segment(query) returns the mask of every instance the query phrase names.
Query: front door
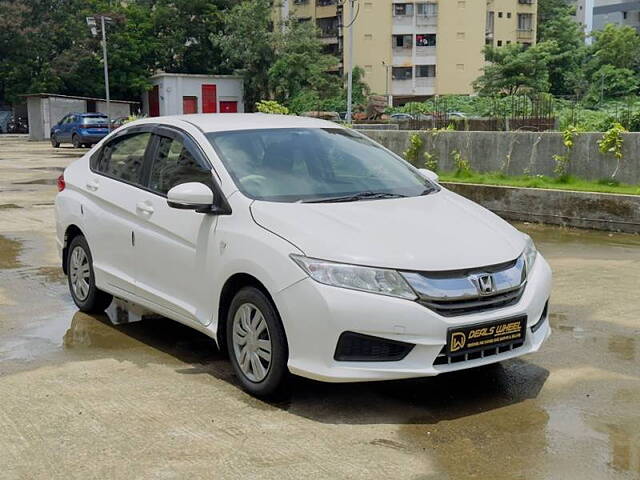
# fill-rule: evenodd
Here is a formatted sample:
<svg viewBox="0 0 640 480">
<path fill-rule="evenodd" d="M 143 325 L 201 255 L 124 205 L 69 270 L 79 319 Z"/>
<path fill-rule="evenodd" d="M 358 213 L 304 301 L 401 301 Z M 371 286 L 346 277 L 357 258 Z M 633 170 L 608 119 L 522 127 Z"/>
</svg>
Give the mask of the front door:
<svg viewBox="0 0 640 480">
<path fill-rule="evenodd" d="M 137 291 L 135 281 L 136 272 L 133 263 L 133 246 L 135 242 L 135 229 L 137 220 L 136 209 L 137 193 L 140 189 L 144 162 L 151 133 L 134 130 L 130 133 L 120 135 L 109 141 L 91 160 L 92 167 L 87 177 L 86 185 L 80 186 L 85 192 L 87 200 L 83 206 L 83 212 L 86 219 L 85 225 L 91 229 L 85 233 L 92 252 L 97 286 L 111 292 L 125 296 L 135 295 Z"/>
<path fill-rule="evenodd" d="M 150 166 L 146 181 L 147 190 L 138 190 L 136 201 L 138 226 L 134 251 L 136 267 L 136 281 L 142 296 L 147 300 L 173 313 L 176 318 L 208 324 L 210 320 L 212 286 L 209 280 L 212 276 L 210 272 L 218 250 L 214 246 L 217 217 L 188 210 L 175 209 L 168 206 L 166 196 L 169 189 L 181 183 L 200 182 L 213 186 L 212 170 L 189 138 L 176 131 L 162 128 L 155 137 Z"/>
<path fill-rule="evenodd" d="M 156 117 L 160 116 L 159 97 L 159 89 L 158 85 L 154 85 L 148 93 L 149 115 L 151 117 Z"/>
<path fill-rule="evenodd" d="M 203 84 L 202 87 L 203 109 L 203 113 L 217 113 L 217 88 L 215 84 Z"/>
</svg>

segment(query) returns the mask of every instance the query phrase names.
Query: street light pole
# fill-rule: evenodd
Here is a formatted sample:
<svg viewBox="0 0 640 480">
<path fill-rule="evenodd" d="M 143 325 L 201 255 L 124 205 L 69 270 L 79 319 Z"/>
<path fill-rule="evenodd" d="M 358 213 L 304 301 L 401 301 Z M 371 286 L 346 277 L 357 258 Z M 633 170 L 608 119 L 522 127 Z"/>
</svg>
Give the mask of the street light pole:
<svg viewBox="0 0 640 480">
<path fill-rule="evenodd" d="M 110 100 L 109 75 L 108 66 L 107 45 L 106 34 L 105 21 L 105 17 L 103 14 L 101 17 L 102 41 L 103 56 L 104 66 L 104 71 L 105 85 L 106 95 L 108 131 L 112 130 L 111 129 Z"/>
<path fill-rule="evenodd" d="M 347 89 L 347 106 L 346 123 L 352 123 L 352 100 L 353 78 L 353 30 L 355 18 L 355 0 L 350 0 L 350 13 L 349 36 L 348 40 L 349 44 L 348 50 L 349 52 L 348 72 Z"/>
<path fill-rule="evenodd" d="M 112 20 L 110 18 L 100 14 L 101 28 L 101 34 L 102 38 L 101 42 L 103 53 L 104 73 L 107 110 L 108 126 L 109 132 L 111 129 L 110 100 L 109 78 L 107 49 L 106 30 L 105 24 Z M 93 36 L 96 37 L 97 35 L 96 16 L 92 17 L 86 17 L 86 21 Z"/>
</svg>

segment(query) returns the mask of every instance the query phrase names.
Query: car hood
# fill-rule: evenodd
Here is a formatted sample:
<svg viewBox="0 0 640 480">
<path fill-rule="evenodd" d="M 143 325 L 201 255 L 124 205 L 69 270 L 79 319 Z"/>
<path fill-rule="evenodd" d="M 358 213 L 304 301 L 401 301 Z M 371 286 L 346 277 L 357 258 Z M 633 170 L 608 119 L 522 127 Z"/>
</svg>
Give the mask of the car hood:
<svg viewBox="0 0 640 480">
<path fill-rule="evenodd" d="M 355 264 L 411 270 L 432 271 L 456 270 L 497 264 L 517 258 L 525 247 L 524 236 L 502 219 L 480 206 L 450 191 L 443 189 L 438 192 L 418 197 L 337 203 L 283 203 L 256 201 L 251 204 L 251 212 L 257 224 L 289 241 L 310 257 Z"/>
</svg>

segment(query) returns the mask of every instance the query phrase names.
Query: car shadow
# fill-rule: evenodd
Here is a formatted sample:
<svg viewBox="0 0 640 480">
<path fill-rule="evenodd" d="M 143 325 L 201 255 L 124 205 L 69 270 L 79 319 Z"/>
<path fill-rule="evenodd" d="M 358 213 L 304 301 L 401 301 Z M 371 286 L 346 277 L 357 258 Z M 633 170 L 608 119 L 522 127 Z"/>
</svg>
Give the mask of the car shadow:
<svg viewBox="0 0 640 480">
<path fill-rule="evenodd" d="M 297 416 L 328 424 L 433 424 L 498 409 L 537 397 L 549 374 L 548 370 L 521 358 L 501 363 L 432 377 L 408 380 L 356 383 L 325 383 L 292 376 L 287 393 L 269 401 L 259 401 L 245 393 L 239 398 L 253 408 L 277 408 Z M 148 319 L 133 323 L 114 324 L 107 315 L 88 315 L 77 311 L 63 342 L 69 348 L 83 345 L 105 350 L 120 350 L 117 357 L 140 364 L 168 362 L 167 355 L 177 360 L 176 372 L 187 375 L 209 375 L 241 389 L 225 354 L 219 351 L 214 340 L 188 327 L 163 317 Z"/>
</svg>

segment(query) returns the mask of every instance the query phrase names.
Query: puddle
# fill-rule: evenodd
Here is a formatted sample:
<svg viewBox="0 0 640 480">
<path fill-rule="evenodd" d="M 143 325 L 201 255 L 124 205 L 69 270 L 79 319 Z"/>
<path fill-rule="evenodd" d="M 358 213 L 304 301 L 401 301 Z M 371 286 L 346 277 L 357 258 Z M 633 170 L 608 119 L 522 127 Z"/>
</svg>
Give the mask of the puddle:
<svg viewBox="0 0 640 480">
<path fill-rule="evenodd" d="M 22 265 L 18 259 L 19 256 L 22 251 L 22 242 L 5 237 L 0 235 L 0 269 L 18 268 Z"/>
<path fill-rule="evenodd" d="M 0 210 L 3 209 L 15 209 L 24 208 L 16 204 L 10 203 L 6 203 L 8 204 L 0 204 Z"/>
</svg>

